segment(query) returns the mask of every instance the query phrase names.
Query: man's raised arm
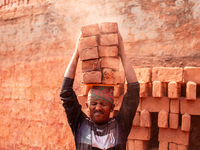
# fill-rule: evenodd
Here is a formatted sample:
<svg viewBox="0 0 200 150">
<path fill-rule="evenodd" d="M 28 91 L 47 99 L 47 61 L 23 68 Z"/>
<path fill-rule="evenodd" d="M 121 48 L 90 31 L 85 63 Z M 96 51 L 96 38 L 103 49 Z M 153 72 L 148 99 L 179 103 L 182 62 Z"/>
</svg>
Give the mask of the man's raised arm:
<svg viewBox="0 0 200 150">
<path fill-rule="evenodd" d="M 76 48 L 70 61 L 70 63 L 69 63 L 64 75 L 64 77 L 68 77 L 69 78 L 74 79 L 75 77 L 76 70 L 79 57 L 78 48 L 78 44 L 79 38 L 76 45 Z"/>
<path fill-rule="evenodd" d="M 124 49 L 123 40 L 121 35 L 119 32 L 118 36 L 119 34 L 119 55 L 121 58 L 122 63 L 124 70 L 127 82 L 130 83 L 132 83 L 137 82 L 137 78 L 134 70 L 133 67 L 132 67 L 130 62 L 125 53 Z"/>
<path fill-rule="evenodd" d="M 130 62 L 128 58 L 125 53 L 124 49 L 123 40 L 119 32 L 119 56 L 121 57 L 121 61 L 123 66 L 127 82 L 127 90 L 123 98 L 122 104 L 120 108 L 119 112 L 116 116 L 118 120 L 119 118 L 119 122 L 123 122 L 122 123 L 126 130 L 124 130 L 125 132 L 125 134 L 127 137 L 130 132 L 132 126 L 132 122 L 138 107 L 139 101 L 139 88 L 140 90 L 139 84 L 137 80 L 136 74 L 133 68 L 132 67 Z"/>
</svg>

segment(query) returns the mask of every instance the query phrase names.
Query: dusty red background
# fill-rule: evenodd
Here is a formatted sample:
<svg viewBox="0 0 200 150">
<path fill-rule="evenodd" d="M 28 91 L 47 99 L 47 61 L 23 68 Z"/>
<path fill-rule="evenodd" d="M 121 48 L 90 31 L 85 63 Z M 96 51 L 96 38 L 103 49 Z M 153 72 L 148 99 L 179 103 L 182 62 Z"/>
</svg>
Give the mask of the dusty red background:
<svg viewBox="0 0 200 150">
<path fill-rule="evenodd" d="M 118 22 L 120 32 L 124 40 L 126 52 L 131 60 L 132 65 L 136 68 L 140 68 L 147 67 L 151 68 L 159 66 L 166 67 L 180 67 L 191 66 L 200 67 L 200 1 L 196 0 L 105 0 L 101 1 L 81 0 L 58 0 L 56 1 L 47 1 L 41 2 L 33 1 L 29 4 L 12 7 L 1 7 L 0 16 L 0 118 L 1 122 L 0 129 L 0 149 L 66 149 L 70 150 L 74 149 L 74 140 L 65 115 L 59 96 L 62 80 L 65 70 L 74 50 L 81 26 L 108 21 Z M 80 69 L 77 77 L 74 88 L 78 95 L 80 92 Z"/>
</svg>

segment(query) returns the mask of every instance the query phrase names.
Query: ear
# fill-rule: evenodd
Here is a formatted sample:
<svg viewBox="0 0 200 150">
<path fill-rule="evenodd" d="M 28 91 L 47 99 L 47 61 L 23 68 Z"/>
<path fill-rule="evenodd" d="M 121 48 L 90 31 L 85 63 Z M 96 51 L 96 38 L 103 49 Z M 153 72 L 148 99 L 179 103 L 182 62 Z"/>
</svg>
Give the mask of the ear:
<svg viewBox="0 0 200 150">
<path fill-rule="evenodd" d="M 89 105 L 87 101 L 86 104 L 87 111 L 89 111 Z"/>
<path fill-rule="evenodd" d="M 112 104 L 111 107 L 111 112 L 114 111 L 115 104 Z"/>
</svg>

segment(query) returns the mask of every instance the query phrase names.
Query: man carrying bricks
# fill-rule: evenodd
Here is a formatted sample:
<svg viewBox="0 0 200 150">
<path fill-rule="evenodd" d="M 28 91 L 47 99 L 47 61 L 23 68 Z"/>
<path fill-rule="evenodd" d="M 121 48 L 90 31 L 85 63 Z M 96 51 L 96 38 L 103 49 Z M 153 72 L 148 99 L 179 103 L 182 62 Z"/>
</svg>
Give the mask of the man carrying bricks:
<svg viewBox="0 0 200 150">
<path fill-rule="evenodd" d="M 76 150 L 99 150 L 103 149 L 110 150 L 126 150 L 126 142 L 132 126 L 132 122 L 136 112 L 139 102 L 139 84 L 136 77 L 134 70 L 131 65 L 125 53 L 122 38 L 120 34 L 118 34 L 119 38 L 119 46 L 118 44 L 119 51 L 119 55 L 121 59 L 123 66 L 127 82 L 127 91 L 123 98 L 122 104 L 120 109 L 117 115 L 116 114 L 113 118 L 109 118 L 110 112 L 112 112 L 114 108 L 114 104 L 113 93 L 112 94 L 113 89 L 110 87 L 93 87 L 90 91 L 88 95 L 88 101 L 86 104 L 89 115 L 89 117 L 81 110 L 81 106 L 78 101 L 75 93 L 73 90 L 73 81 L 74 81 L 77 63 L 78 63 L 79 55 L 77 47 L 66 70 L 63 81 L 61 90 L 60 97 L 63 102 L 63 106 L 67 115 L 68 122 L 72 130 L 73 134 L 75 138 Z"/>
</svg>

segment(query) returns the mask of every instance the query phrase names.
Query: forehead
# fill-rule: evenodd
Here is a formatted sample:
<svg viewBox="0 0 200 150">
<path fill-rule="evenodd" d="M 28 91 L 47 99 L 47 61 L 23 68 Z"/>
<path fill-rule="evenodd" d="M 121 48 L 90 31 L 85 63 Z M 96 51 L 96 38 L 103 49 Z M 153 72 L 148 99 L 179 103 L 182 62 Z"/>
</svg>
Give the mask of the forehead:
<svg viewBox="0 0 200 150">
<path fill-rule="evenodd" d="M 89 103 L 101 103 L 99 104 L 103 103 L 107 105 L 111 105 L 111 103 L 105 100 L 91 100 L 93 101 L 89 101 Z"/>
</svg>

